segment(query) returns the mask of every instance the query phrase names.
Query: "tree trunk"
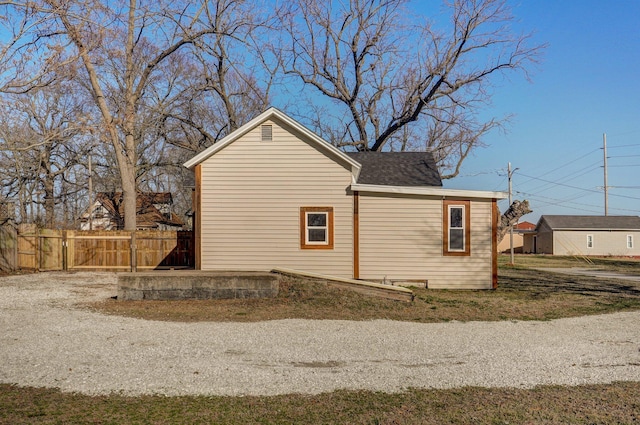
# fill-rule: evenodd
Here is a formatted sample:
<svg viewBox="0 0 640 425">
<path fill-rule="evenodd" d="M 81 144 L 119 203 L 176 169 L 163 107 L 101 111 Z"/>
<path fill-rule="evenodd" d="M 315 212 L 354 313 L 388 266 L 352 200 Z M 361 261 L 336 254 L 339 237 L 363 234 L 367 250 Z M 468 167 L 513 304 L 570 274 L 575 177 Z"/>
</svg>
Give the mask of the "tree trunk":
<svg viewBox="0 0 640 425">
<path fill-rule="evenodd" d="M 498 228 L 498 243 L 502 240 L 511 227 L 516 224 L 521 217 L 533 211 L 529 208 L 529 204 L 527 200 L 522 201 L 515 200 L 509 207 L 501 217 L 500 222 Z"/>
</svg>

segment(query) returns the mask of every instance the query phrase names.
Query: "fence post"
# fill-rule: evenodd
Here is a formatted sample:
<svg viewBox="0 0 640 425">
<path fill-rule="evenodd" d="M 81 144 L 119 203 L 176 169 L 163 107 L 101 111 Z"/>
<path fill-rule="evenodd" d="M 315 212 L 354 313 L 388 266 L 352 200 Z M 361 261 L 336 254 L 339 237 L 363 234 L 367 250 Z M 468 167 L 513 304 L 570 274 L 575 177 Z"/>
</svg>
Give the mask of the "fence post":
<svg viewBox="0 0 640 425">
<path fill-rule="evenodd" d="M 35 237 L 34 235 L 35 241 L 35 272 L 39 272 L 40 270 L 41 262 L 40 264 L 41 258 L 41 251 L 40 230 L 36 225 L 35 230 Z"/>
<path fill-rule="evenodd" d="M 136 236 L 136 232 L 135 230 L 131 232 L 130 248 L 131 254 L 131 272 L 137 272 L 137 257 Z"/>
<path fill-rule="evenodd" d="M 67 230 L 63 230 L 62 233 L 62 268 L 63 272 L 68 270 L 67 259 L 68 254 L 67 251 Z"/>
</svg>

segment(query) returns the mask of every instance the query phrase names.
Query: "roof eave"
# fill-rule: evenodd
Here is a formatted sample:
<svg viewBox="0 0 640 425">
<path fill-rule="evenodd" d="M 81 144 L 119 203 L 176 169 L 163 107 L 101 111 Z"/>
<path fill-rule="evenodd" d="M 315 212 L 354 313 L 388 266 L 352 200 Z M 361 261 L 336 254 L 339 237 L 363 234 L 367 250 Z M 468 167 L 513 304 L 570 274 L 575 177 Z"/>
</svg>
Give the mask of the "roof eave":
<svg viewBox="0 0 640 425">
<path fill-rule="evenodd" d="M 468 190 L 452 189 L 445 189 L 441 187 L 437 187 L 419 186 L 415 187 L 411 186 L 391 186 L 381 185 L 359 184 L 351 184 L 351 191 L 378 193 L 414 195 L 425 196 L 430 196 L 446 198 L 466 198 L 489 199 L 507 199 L 509 195 L 505 192 Z"/>
<path fill-rule="evenodd" d="M 640 228 L 599 228 L 587 227 L 575 228 L 555 227 L 549 227 L 555 231 L 609 231 L 607 232 L 615 231 L 631 231 L 635 232 L 640 231 Z"/>
<path fill-rule="evenodd" d="M 276 108 L 272 107 L 264 112 L 211 146 L 184 163 L 185 167 L 191 169 L 251 130 L 263 122 L 274 117 L 295 129 L 313 142 L 318 149 L 335 156 L 351 166 L 355 179 L 359 174 L 362 165 L 351 158 L 334 146 L 327 142 L 298 122 Z"/>
</svg>

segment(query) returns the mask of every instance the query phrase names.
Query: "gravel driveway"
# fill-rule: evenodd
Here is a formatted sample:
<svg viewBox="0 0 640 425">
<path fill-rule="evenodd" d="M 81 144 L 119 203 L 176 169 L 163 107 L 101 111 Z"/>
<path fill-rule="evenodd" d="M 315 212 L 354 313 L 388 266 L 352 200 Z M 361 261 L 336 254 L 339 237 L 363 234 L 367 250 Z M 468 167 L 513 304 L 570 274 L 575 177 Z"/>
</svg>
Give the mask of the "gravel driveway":
<svg viewBox="0 0 640 425">
<path fill-rule="evenodd" d="M 183 395 L 271 395 L 289 393 L 316 393 L 344 389 L 364 389 L 393 392 L 409 387 L 446 388 L 466 386 L 501 387 L 530 387 L 546 384 L 572 385 L 621 381 L 640 381 L 640 312 L 623 313 L 539 322 L 488 322 L 421 324 L 380 320 L 363 322 L 337 321 L 282 320 L 256 323 L 168 323 L 102 315 L 77 308 L 74 303 L 107 298 L 116 294 L 116 275 L 109 273 L 44 273 L 0 278 L 0 382 L 31 386 L 57 387 L 63 390 L 91 394 L 120 393 L 129 395 L 148 394 Z"/>
</svg>

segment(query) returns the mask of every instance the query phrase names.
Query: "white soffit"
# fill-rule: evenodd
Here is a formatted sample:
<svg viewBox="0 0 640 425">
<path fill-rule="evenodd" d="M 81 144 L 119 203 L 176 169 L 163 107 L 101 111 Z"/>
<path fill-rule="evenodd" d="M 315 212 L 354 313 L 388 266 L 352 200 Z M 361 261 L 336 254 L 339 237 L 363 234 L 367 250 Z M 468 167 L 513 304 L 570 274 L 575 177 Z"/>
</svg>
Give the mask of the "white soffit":
<svg viewBox="0 0 640 425">
<path fill-rule="evenodd" d="M 387 186 L 381 185 L 351 184 L 351 190 L 353 191 L 377 193 L 398 194 L 439 197 L 444 198 L 467 198 L 490 199 L 507 199 L 509 195 L 505 192 L 485 191 L 469 190 L 447 189 L 439 187 L 429 187 L 421 186 L 417 187 L 409 186 Z"/>
</svg>

